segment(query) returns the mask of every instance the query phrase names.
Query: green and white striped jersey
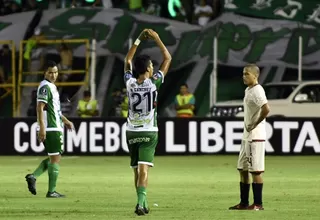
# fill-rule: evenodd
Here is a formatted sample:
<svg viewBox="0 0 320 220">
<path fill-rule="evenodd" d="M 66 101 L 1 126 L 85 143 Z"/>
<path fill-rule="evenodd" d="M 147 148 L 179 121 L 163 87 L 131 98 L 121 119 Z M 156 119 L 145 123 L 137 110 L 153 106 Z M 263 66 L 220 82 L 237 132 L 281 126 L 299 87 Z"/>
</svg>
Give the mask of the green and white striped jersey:
<svg viewBox="0 0 320 220">
<path fill-rule="evenodd" d="M 55 85 L 47 80 L 42 80 L 44 81 L 41 81 L 37 91 L 37 102 L 42 102 L 46 104 L 45 108 L 44 109 L 44 120 L 46 128 L 46 131 L 59 131 L 63 132 L 63 125 L 61 116 L 62 116 L 61 110 L 59 93 L 57 89 L 56 85 Z"/>
<path fill-rule="evenodd" d="M 157 120 L 157 105 L 158 91 L 160 87 L 164 80 L 164 74 L 160 71 L 154 73 L 152 77 L 146 80 L 142 83 L 140 85 L 134 77 L 131 71 L 127 71 L 124 75 L 124 80 L 126 85 L 128 100 L 129 98 L 129 107 L 127 121 L 127 131 L 158 131 Z"/>
</svg>

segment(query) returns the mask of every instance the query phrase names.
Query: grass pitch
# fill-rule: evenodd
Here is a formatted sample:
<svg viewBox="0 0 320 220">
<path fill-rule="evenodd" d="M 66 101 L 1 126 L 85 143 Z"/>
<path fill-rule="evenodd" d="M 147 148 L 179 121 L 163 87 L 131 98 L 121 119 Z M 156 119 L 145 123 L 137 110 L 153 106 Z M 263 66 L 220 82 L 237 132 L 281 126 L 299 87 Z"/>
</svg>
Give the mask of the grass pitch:
<svg viewBox="0 0 320 220">
<path fill-rule="evenodd" d="M 133 175 L 129 165 L 129 157 L 64 157 L 62 161 L 57 191 L 67 195 L 66 199 L 45 199 L 48 181 L 47 173 L 43 174 L 37 181 L 37 195 L 33 196 L 28 191 L 24 176 L 34 170 L 43 157 L 0 157 L 0 219 L 7 220 L 29 219 L 34 220 L 49 220 L 53 219 L 72 220 L 114 220 L 139 218 L 165 220 L 169 219 L 216 220 L 257 220 L 299 220 L 320 219 L 318 210 L 320 203 L 320 157 L 267 157 L 264 190 L 264 211 L 229 211 L 228 207 L 239 202 L 239 178 L 236 168 L 237 156 L 182 156 L 178 157 L 156 157 L 155 167 L 151 169 L 149 178 L 148 201 L 152 212 L 147 216 L 137 216 L 133 213 L 136 202 L 136 196 L 133 185 Z M 252 202 L 252 192 L 249 200 Z"/>
</svg>

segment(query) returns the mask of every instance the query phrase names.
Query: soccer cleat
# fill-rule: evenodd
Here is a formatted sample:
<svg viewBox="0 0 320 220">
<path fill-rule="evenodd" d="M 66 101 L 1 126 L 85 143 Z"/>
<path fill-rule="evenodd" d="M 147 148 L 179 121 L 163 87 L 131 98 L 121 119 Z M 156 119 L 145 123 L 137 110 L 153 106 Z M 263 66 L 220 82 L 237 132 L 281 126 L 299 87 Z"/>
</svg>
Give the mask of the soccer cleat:
<svg viewBox="0 0 320 220">
<path fill-rule="evenodd" d="M 28 174 L 25 176 L 28 186 L 28 190 L 34 195 L 38 194 L 36 192 L 36 179 L 33 174 Z"/>
<path fill-rule="evenodd" d="M 46 195 L 47 198 L 65 198 L 65 195 L 63 195 L 57 192 L 48 192 Z"/>
<path fill-rule="evenodd" d="M 135 214 L 137 214 L 139 216 L 147 214 L 145 211 L 146 211 L 146 209 L 138 205 L 137 205 L 135 210 Z M 149 210 L 148 211 L 149 213 Z"/>
<path fill-rule="evenodd" d="M 144 207 L 144 212 L 147 214 L 149 214 L 150 209 L 146 207 Z"/>
<path fill-rule="evenodd" d="M 150 210 L 150 209 L 146 207 L 142 208 L 144 209 L 145 214 L 148 214 Z M 137 210 L 139 206 L 137 203 L 135 210 L 136 215 L 137 214 Z"/>
<path fill-rule="evenodd" d="M 229 210 L 247 210 L 248 209 L 248 205 L 239 203 L 240 204 L 234 205 L 236 206 L 229 207 Z"/>
<path fill-rule="evenodd" d="M 253 204 L 249 206 L 247 210 L 254 210 L 255 211 L 264 210 L 263 206 L 261 205 L 259 205 Z"/>
</svg>

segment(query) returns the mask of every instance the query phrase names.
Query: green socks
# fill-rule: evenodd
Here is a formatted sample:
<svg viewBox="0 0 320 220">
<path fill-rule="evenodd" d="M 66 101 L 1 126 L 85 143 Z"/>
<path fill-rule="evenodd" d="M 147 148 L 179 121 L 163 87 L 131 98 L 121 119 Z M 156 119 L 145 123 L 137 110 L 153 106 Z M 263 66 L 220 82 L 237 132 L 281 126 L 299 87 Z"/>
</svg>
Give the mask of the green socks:
<svg viewBox="0 0 320 220">
<path fill-rule="evenodd" d="M 49 161 L 50 161 L 48 157 L 47 159 L 43 160 L 39 165 L 35 171 L 34 170 L 33 174 L 35 177 L 36 178 L 43 174 L 48 168 Z"/>
<path fill-rule="evenodd" d="M 139 206 L 144 207 L 144 204 L 146 204 L 146 188 L 144 187 L 137 187 L 138 204 Z"/>
<path fill-rule="evenodd" d="M 53 164 L 49 163 L 48 166 L 49 183 L 49 187 L 48 191 L 51 192 L 55 192 L 56 188 L 56 185 L 59 173 L 59 165 L 57 164 Z"/>
<path fill-rule="evenodd" d="M 143 205 L 144 208 L 149 208 L 147 201 L 147 199 L 146 197 Z"/>
<path fill-rule="evenodd" d="M 43 174 L 46 170 L 48 170 L 49 180 L 49 192 L 54 192 L 55 190 L 58 177 L 59 173 L 59 165 L 57 164 L 51 164 L 49 158 L 43 160 L 37 168 L 33 173 L 33 174 L 35 177 L 36 178 Z"/>
</svg>

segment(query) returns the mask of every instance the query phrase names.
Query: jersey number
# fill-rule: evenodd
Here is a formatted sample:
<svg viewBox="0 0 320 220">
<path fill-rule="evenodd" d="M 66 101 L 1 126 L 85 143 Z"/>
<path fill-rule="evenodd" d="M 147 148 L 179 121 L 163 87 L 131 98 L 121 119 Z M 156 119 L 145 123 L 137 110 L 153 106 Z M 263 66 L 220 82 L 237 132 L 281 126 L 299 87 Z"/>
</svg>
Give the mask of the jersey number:
<svg viewBox="0 0 320 220">
<path fill-rule="evenodd" d="M 143 109 L 138 107 L 144 99 L 145 101 L 146 99 L 146 107 L 145 111 L 148 112 L 150 112 L 154 107 L 154 103 L 156 99 L 156 91 L 151 92 L 147 92 L 143 94 L 137 93 L 132 93 L 131 96 L 132 99 L 136 99 L 136 101 L 132 103 L 132 111 L 135 112 L 142 113 L 143 111 Z"/>
</svg>

